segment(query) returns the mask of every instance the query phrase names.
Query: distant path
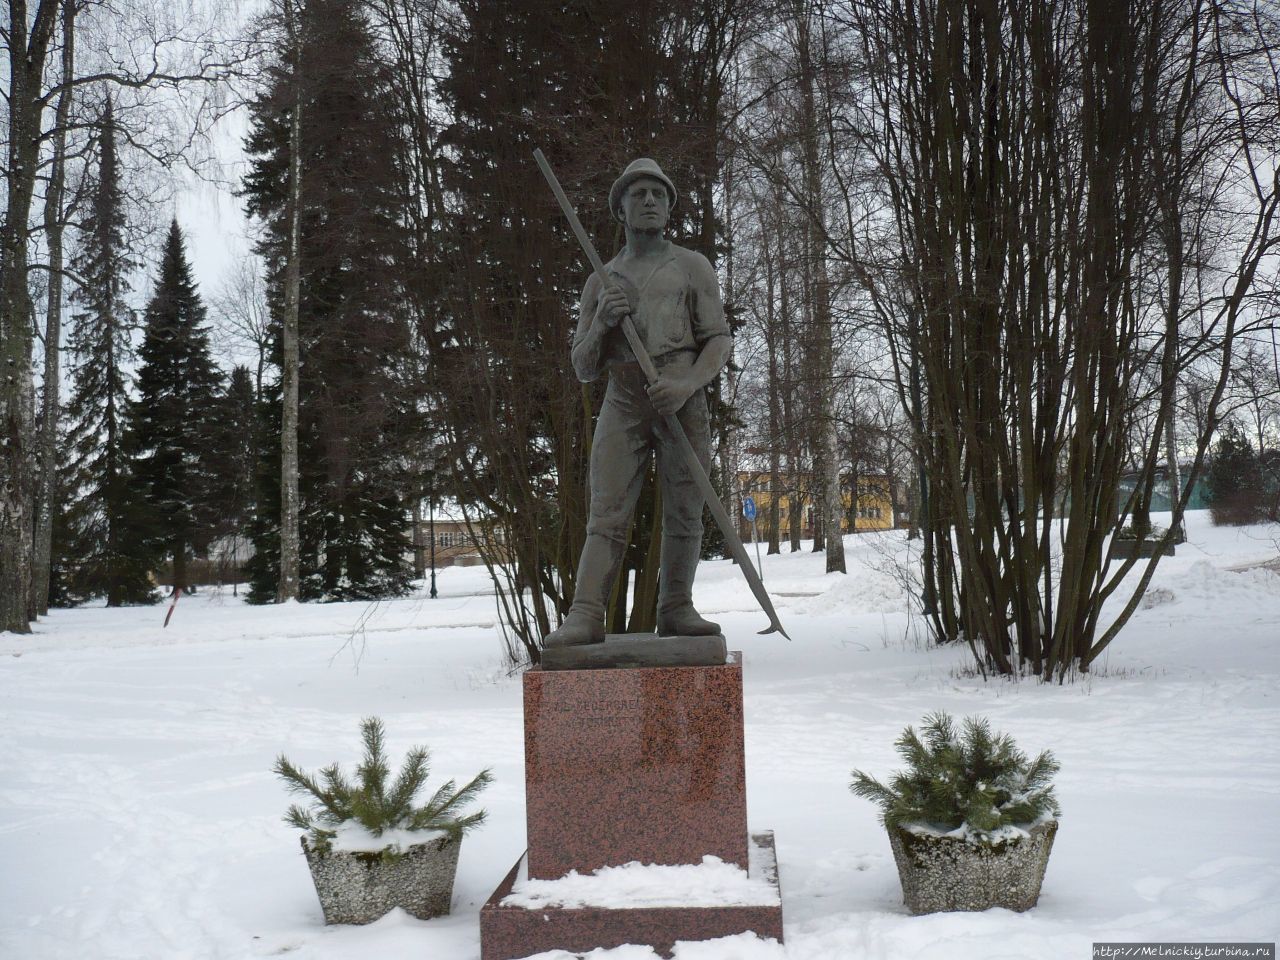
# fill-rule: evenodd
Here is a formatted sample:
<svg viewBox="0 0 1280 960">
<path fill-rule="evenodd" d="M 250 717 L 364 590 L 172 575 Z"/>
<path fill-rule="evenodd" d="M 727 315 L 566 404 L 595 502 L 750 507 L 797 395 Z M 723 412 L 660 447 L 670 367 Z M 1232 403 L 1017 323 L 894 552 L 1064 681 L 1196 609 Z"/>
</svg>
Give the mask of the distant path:
<svg viewBox="0 0 1280 960">
<path fill-rule="evenodd" d="M 1280 556 L 1264 561 L 1252 562 L 1224 567 L 1227 571 L 1239 573 L 1257 569 L 1264 569 L 1280 575 Z"/>
</svg>

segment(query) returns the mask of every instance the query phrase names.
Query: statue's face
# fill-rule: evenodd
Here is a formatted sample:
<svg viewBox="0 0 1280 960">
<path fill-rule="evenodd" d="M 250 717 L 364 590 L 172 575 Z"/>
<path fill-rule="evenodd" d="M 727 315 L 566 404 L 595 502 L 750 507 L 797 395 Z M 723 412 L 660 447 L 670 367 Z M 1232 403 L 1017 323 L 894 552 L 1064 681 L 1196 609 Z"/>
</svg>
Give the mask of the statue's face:
<svg viewBox="0 0 1280 960">
<path fill-rule="evenodd" d="M 631 182 L 623 193 L 621 204 L 626 225 L 634 230 L 646 232 L 660 232 L 664 230 L 669 219 L 670 199 L 665 184 L 656 178 L 644 176 Z"/>
</svg>

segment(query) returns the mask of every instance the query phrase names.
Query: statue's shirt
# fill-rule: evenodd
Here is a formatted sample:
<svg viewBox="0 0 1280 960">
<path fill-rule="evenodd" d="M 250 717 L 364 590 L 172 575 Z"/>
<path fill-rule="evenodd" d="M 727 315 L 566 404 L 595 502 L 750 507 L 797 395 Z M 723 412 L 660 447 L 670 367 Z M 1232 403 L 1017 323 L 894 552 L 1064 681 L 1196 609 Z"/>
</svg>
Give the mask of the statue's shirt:
<svg viewBox="0 0 1280 960">
<path fill-rule="evenodd" d="M 627 261 L 620 255 L 606 265 L 606 271 L 629 296 L 636 330 L 649 355 L 654 358 L 678 351 L 698 352 L 712 337 L 729 335 L 713 272 L 704 257 L 671 243 L 664 255 L 650 260 Z M 607 364 L 634 362 L 621 328 L 609 332 L 604 358 Z M 598 282 L 589 284 L 583 299 L 582 308 L 584 316 L 594 316 L 600 289 Z"/>
</svg>

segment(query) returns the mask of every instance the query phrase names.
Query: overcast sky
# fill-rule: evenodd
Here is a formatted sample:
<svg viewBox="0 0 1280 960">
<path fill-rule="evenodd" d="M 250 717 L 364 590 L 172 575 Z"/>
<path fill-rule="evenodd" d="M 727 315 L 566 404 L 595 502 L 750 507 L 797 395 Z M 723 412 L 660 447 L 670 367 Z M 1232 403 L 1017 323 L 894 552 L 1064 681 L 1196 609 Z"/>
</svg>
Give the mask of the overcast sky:
<svg viewBox="0 0 1280 960">
<path fill-rule="evenodd" d="M 242 110 L 221 120 L 214 143 L 222 178 L 232 183 L 208 183 L 188 174 L 176 197 L 176 215 L 188 239 L 188 250 L 201 294 L 207 302 L 220 291 L 224 278 L 236 260 L 252 256 L 252 241 L 249 222 L 245 218 L 242 200 L 232 195 L 230 185 L 240 183 L 246 162 L 241 144 L 248 123 Z"/>
</svg>

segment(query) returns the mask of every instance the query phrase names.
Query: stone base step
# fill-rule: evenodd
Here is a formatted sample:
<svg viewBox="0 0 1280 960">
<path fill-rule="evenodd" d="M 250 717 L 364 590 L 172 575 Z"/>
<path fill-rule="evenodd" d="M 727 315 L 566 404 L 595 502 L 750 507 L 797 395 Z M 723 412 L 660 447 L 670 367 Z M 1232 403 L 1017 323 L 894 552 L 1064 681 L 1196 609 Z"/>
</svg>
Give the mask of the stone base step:
<svg viewBox="0 0 1280 960">
<path fill-rule="evenodd" d="M 663 957 L 670 957 L 678 941 L 703 941 L 750 932 L 762 937 L 783 941 L 782 905 L 773 832 L 751 835 L 751 874 L 767 881 L 776 894 L 770 903 L 693 907 L 676 905 L 627 908 L 590 906 L 530 908 L 503 904 L 518 879 L 524 858 L 520 858 L 480 911 L 481 960 L 513 960 L 556 949 L 582 954 L 598 948 L 611 948 L 630 943 L 650 946 Z"/>
</svg>

